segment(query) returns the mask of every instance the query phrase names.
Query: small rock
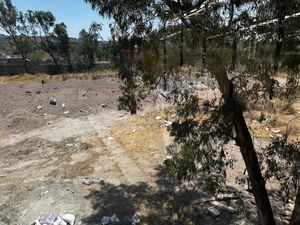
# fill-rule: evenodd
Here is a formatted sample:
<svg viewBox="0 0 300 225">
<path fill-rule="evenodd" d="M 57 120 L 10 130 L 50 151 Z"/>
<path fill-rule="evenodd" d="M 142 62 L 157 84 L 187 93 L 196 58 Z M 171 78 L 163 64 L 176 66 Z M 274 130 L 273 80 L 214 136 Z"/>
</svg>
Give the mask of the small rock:
<svg viewBox="0 0 300 225">
<path fill-rule="evenodd" d="M 69 114 L 69 111 L 66 111 L 62 114 L 66 115 Z"/>
<path fill-rule="evenodd" d="M 56 99 L 55 98 L 51 98 L 50 101 L 51 106 L 52 105 L 56 105 L 57 103 L 56 104 Z"/>
<path fill-rule="evenodd" d="M 86 178 L 81 178 L 80 181 L 80 183 L 85 185 L 89 186 L 93 184 L 104 184 L 104 180 L 102 179 L 92 179 L 88 177 L 84 177 Z"/>
<path fill-rule="evenodd" d="M 39 110 L 42 110 L 42 106 L 37 106 L 38 111 Z"/>
<path fill-rule="evenodd" d="M 101 104 L 101 107 L 104 108 L 108 107 L 108 105 L 106 104 Z"/>
<path fill-rule="evenodd" d="M 165 122 L 164 126 L 167 127 L 168 127 L 172 126 L 172 122 L 170 121 L 165 121 Z"/>
<path fill-rule="evenodd" d="M 42 115 L 45 117 L 49 115 L 46 113 Z"/>
<path fill-rule="evenodd" d="M 37 145 L 38 148 L 42 147 L 40 146 L 42 145 Z"/>
<path fill-rule="evenodd" d="M 66 104 L 64 103 L 62 103 L 62 108 L 65 108 L 66 106 Z"/>
<path fill-rule="evenodd" d="M 75 224 L 75 216 L 71 214 L 64 214 L 63 216 L 62 214 L 62 219 L 66 222 L 68 223 L 66 224 L 73 225 Z"/>
<path fill-rule="evenodd" d="M 32 91 L 27 91 L 29 90 L 25 91 L 25 94 L 29 94 L 28 95 L 32 94 Z"/>
<path fill-rule="evenodd" d="M 133 129 L 132 132 L 134 134 L 138 131 L 135 129 Z"/>
<path fill-rule="evenodd" d="M 220 214 L 220 213 L 217 209 L 213 207 L 208 207 L 210 208 L 207 208 L 208 213 L 214 218 L 218 217 Z"/>
<path fill-rule="evenodd" d="M 55 123 L 54 121 L 49 121 L 47 122 L 49 126 L 50 125 L 51 125 Z"/>
<path fill-rule="evenodd" d="M 161 116 L 158 116 L 154 119 L 158 120 L 161 120 Z"/>
<path fill-rule="evenodd" d="M 39 89 L 37 92 L 36 90 L 36 94 L 41 94 L 41 91 Z"/>
<path fill-rule="evenodd" d="M 73 147 L 75 145 L 71 144 L 66 144 L 66 147 Z"/>
</svg>

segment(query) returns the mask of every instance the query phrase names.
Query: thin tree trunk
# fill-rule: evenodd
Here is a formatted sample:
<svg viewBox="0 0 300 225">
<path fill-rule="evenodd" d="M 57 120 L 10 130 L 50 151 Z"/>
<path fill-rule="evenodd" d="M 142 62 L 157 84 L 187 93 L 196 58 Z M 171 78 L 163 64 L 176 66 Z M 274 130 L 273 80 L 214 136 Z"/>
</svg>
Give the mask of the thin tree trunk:
<svg viewBox="0 0 300 225">
<path fill-rule="evenodd" d="M 276 45 L 274 59 L 274 66 L 273 64 L 274 70 L 274 74 L 276 74 L 278 70 L 280 58 L 281 56 L 283 45 L 283 44 L 285 33 L 284 23 L 286 14 L 286 4 L 288 3 L 278 3 L 278 5 L 277 7 L 279 12 L 278 15 L 278 26 L 276 30 Z"/>
<path fill-rule="evenodd" d="M 255 198 L 259 216 L 262 225 L 275 225 L 275 222 L 273 213 L 266 189 L 265 184 L 260 168 L 256 152 L 254 148 L 253 141 L 244 118 L 242 110 L 238 102 L 234 93 L 234 88 L 233 83 L 229 81 L 225 71 L 221 74 L 217 74 L 217 80 L 226 105 L 227 105 L 232 113 L 232 121 L 236 134 L 236 141 L 244 160 L 252 187 L 254 196 Z"/>
<path fill-rule="evenodd" d="M 183 28 L 181 29 L 180 42 L 180 67 L 182 67 L 184 63 L 184 51 L 183 53 L 184 49 L 184 35 L 183 31 L 184 32 Z"/>
<path fill-rule="evenodd" d="M 61 73 L 62 72 L 59 64 L 55 56 L 51 53 L 49 53 L 55 64 L 57 71 L 57 73 Z"/>
<path fill-rule="evenodd" d="M 231 66 L 230 70 L 233 71 L 235 70 L 237 62 L 237 45 L 238 39 L 237 41 L 237 36 L 238 35 L 234 34 L 232 46 L 232 59 Z"/>
<path fill-rule="evenodd" d="M 291 219 L 290 224 L 291 225 L 299 225 L 300 223 L 300 185 L 298 188 L 298 192 L 296 197 L 295 204 Z"/>
<path fill-rule="evenodd" d="M 131 98 L 131 102 L 130 109 L 131 115 L 133 115 L 137 114 L 137 103 L 135 97 L 133 97 Z"/>
<path fill-rule="evenodd" d="M 207 67 L 206 63 L 207 55 L 207 43 L 206 34 L 203 35 L 202 46 L 202 69 L 204 72 Z"/>
<path fill-rule="evenodd" d="M 167 71 L 167 52 L 166 41 L 164 38 L 163 43 L 163 59 L 164 73 Z"/>
</svg>

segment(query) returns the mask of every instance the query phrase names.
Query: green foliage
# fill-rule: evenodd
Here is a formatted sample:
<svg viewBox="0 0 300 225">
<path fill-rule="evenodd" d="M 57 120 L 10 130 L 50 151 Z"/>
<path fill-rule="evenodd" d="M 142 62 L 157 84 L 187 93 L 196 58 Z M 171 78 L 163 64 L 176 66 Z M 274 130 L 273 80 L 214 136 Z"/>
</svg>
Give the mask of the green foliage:
<svg viewBox="0 0 300 225">
<path fill-rule="evenodd" d="M 260 158 L 261 168 L 264 175 L 265 180 L 268 181 L 274 182 L 275 179 L 280 186 L 280 190 L 279 192 L 283 200 L 287 203 L 292 197 L 296 195 L 297 189 L 300 183 L 300 142 L 289 143 L 284 139 L 276 139 L 261 151 Z"/>
<path fill-rule="evenodd" d="M 31 64 L 35 65 L 39 65 L 42 61 L 43 55 L 44 55 L 44 51 L 38 49 L 34 51 L 29 54 L 28 57 L 30 61 Z"/>
<path fill-rule="evenodd" d="M 101 37 L 100 32 L 102 28 L 101 24 L 93 23 L 92 23 L 89 29 L 89 31 L 84 30 L 86 29 L 81 30 L 80 34 L 79 35 L 80 42 L 79 46 L 78 53 L 81 56 L 76 59 L 75 60 L 75 65 L 79 65 L 79 67 L 84 69 L 88 69 L 92 68 L 95 64 L 95 58 L 99 53 L 99 40 Z"/>
</svg>

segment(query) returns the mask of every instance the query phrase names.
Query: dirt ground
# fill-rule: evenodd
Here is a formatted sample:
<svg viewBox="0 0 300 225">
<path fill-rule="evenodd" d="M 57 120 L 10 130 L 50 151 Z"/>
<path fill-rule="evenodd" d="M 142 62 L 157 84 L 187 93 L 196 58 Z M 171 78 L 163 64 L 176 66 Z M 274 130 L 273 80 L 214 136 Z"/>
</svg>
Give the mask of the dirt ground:
<svg viewBox="0 0 300 225">
<path fill-rule="evenodd" d="M 103 76 L 92 74 L 87 78 L 82 75 L 70 75 L 68 80 L 63 76 L 53 77 L 42 75 L 37 76 L 7 77 L 0 79 L 0 190 L 0 225 L 28 224 L 42 214 L 48 212 L 71 213 L 76 216 L 77 224 L 101 224 L 101 217 L 116 214 L 121 221 L 127 221 L 137 211 L 143 224 L 179 224 L 178 212 L 184 212 L 185 194 L 178 193 L 173 181 L 167 178 L 162 165 L 167 156 L 166 148 L 171 141 L 164 123 L 164 116 L 160 106 L 149 101 L 146 105 L 145 110 L 132 117 L 126 112 L 117 110 L 117 99 L 120 94 L 118 78 L 108 75 Z M 208 215 L 207 205 L 193 207 L 193 212 L 188 211 L 190 220 L 183 224 L 241 224 L 245 222 L 245 214 L 242 209 L 233 213 L 220 207 L 221 216 L 214 218 Z M 243 172 L 244 168 L 242 163 L 235 167 L 234 173 Z M 257 212 L 253 208 L 247 212 L 250 219 Z M 56 105 L 49 104 L 51 98 L 56 98 Z M 233 176 L 228 179 L 229 184 L 234 184 Z M 235 198 L 231 203 L 240 205 Z M 244 224 L 255 224 L 255 220 Z M 198 197 L 204 195 L 199 193 Z"/>
</svg>

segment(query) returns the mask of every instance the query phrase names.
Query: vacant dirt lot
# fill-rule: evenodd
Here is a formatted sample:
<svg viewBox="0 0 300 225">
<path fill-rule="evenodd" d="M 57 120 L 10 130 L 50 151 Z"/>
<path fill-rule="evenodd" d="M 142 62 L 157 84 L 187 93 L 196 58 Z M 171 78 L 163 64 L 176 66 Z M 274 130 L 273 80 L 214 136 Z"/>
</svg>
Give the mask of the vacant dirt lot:
<svg viewBox="0 0 300 225">
<path fill-rule="evenodd" d="M 119 83 L 116 77 L 105 75 L 92 74 L 87 76 L 83 74 L 76 74 L 65 76 L 50 77 L 45 75 L 14 77 L 1 77 L 0 82 L 0 194 L 0 225 L 28 224 L 42 214 L 46 212 L 69 213 L 76 215 L 77 224 L 100 224 L 101 217 L 116 214 L 123 221 L 127 221 L 135 212 L 139 213 L 143 224 L 175 224 L 184 219 L 179 217 L 185 213 L 190 219 L 183 224 L 223 224 L 244 223 L 246 217 L 252 219 L 252 225 L 257 219 L 253 199 L 249 202 L 250 206 L 246 213 L 239 200 L 233 199 L 228 205 L 236 205 L 237 211 L 231 211 L 223 205 L 217 206 L 222 215 L 216 218 L 208 215 L 207 210 L 208 204 L 192 207 L 192 211 L 185 211 L 185 205 L 190 197 L 189 193 L 180 193 L 172 181 L 165 176 L 165 172 L 161 165 L 167 156 L 166 147 L 171 141 L 164 124 L 164 119 L 170 119 L 170 115 L 158 110 L 152 102 L 146 102 L 146 110 L 131 118 L 126 112 L 117 110 L 117 101 L 119 94 Z M 233 185 L 237 173 L 243 172 L 244 168 L 240 155 L 232 148 L 233 154 L 240 163 L 234 168 L 233 175 L 228 177 L 228 183 Z M 56 105 L 50 104 L 50 98 L 56 99 Z M 258 134 L 263 129 L 253 128 Z M 201 198 L 204 194 L 199 194 L 193 197 Z M 245 208 L 249 203 L 243 203 Z"/>
</svg>

